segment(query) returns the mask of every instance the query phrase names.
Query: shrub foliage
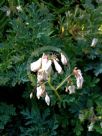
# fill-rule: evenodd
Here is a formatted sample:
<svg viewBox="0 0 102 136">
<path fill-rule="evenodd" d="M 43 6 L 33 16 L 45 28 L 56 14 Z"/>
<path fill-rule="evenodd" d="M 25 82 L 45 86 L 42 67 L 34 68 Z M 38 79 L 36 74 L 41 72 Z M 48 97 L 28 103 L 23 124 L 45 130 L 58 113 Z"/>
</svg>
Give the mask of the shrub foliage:
<svg viewBox="0 0 102 136">
<path fill-rule="evenodd" d="M 97 0 L 72 0 L 71 2 L 68 0 L 58 0 L 54 1 L 46 0 L 30 0 L 25 2 L 20 1 L 16 1 L 14 4 L 12 0 L 10 2 L 5 0 L 6 1 L 0 2 L 0 4 L 2 13 L 0 15 L 1 18 L 0 25 L 3 21 L 2 30 L 2 34 L 0 31 L 0 84 L 1 88 L 0 95 L 0 135 L 4 136 L 15 136 L 13 135 L 22 136 L 73 136 L 71 135 L 78 136 L 86 135 L 91 136 L 97 136 L 102 135 L 102 89 L 101 85 L 102 79 L 102 13 L 102 2 Z M 27 71 L 29 59 L 33 52 L 33 60 L 35 61 L 49 46 L 49 53 L 51 48 L 53 48 L 53 52 L 56 52 L 56 48 L 60 49 L 68 55 L 70 66 L 70 70 L 73 71 L 74 67 L 80 68 L 83 74 L 84 80 L 84 84 L 82 89 L 78 90 L 76 88 L 76 94 L 69 94 L 65 92 L 65 86 L 62 86 L 58 91 L 61 98 L 60 102 L 52 92 L 51 88 L 47 85 L 47 90 L 51 97 L 51 103 L 48 107 L 42 99 L 37 100 L 36 95 L 36 78 L 33 74 L 28 75 Z M 65 76 L 65 74 L 61 77 L 56 74 L 53 80 L 57 85 Z M 9 16 L 6 15 L 5 7 L 11 11 Z M 95 37 L 97 39 L 97 43 L 92 46 L 92 41 Z M 29 96 L 33 90 L 33 97 L 31 100 Z M 17 9 L 17 6 L 21 6 L 22 10 Z M 6 17 L 6 22 L 2 20 Z"/>
</svg>

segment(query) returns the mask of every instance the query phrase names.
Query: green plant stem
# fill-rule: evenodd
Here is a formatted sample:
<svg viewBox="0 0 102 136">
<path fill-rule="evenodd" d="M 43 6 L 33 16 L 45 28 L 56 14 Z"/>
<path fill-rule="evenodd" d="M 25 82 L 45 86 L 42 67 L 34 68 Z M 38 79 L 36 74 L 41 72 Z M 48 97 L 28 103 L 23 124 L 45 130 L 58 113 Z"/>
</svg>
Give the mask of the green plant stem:
<svg viewBox="0 0 102 136">
<path fill-rule="evenodd" d="M 51 88 L 54 92 L 58 98 L 60 101 L 61 99 L 61 98 L 57 91 L 53 86 L 51 83 L 50 78 L 48 79 L 48 83 Z"/>
<path fill-rule="evenodd" d="M 57 91 L 68 79 L 73 75 L 71 74 L 65 78 L 57 87 L 55 90 Z"/>
</svg>

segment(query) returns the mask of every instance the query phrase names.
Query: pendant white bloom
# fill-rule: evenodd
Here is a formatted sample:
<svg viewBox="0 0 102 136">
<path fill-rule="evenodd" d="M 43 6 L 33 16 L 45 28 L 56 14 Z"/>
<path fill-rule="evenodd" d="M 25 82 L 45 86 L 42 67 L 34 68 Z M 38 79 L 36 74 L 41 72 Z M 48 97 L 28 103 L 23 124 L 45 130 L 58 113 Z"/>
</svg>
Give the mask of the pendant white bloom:
<svg viewBox="0 0 102 136">
<path fill-rule="evenodd" d="M 75 68 L 73 71 L 74 74 L 76 78 L 77 89 L 81 89 L 83 85 L 83 80 L 84 82 L 82 74 L 80 69 Z"/>
<path fill-rule="evenodd" d="M 45 101 L 48 106 L 50 105 L 50 98 L 46 92 Z"/>
<path fill-rule="evenodd" d="M 62 68 L 58 62 L 54 59 L 53 60 L 55 67 L 56 71 L 60 74 L 62 73 Z"/>
<path fill-rule="evenodd" d="M 95 47 L 98 41 L 98 39 L 97 38 L 93 38 L 91 45 L 91 47 Z"/>
<path fill-rule="evenodd" d="M 48 62 L 48 56 L 44 54 L 43 53 L 42 60 L 42 69 L 45 70 L 47 62 Z"/>
<path fill-rule="evenodd" d="M 76 80 L 77 88 L 80 89 L 81 89 L 83 84 L 83 79 L 82 75 L 81 70 L 77 70 L 78 73 L 77 74 L 76 78 L 77 82 Z"/>
<path fill-rule="evenodd" d="M 50 60 L 49 59 L 45 67 L 45 79 L 47 80 L 50 74 L 51 74 L 52 68 L 52 61 Z"/>
<path fill-rule="evenodd" d="M 30 67 L 31 71 L 35 72 L 40 69 L 42 60 L 40 57 L 38 60 L 30 64 Z"/>
<path fill-rule="evenodd" d="M 31 92 L 30 94 L 30 98 L 31 100 L 33 96 L 33 92 Z"/>
<path fill-rule="evenodd" d="M 66 58 L 63 54 L 62 52 L 61 55 L 61 61 L 63 65 L 67 65 L 67 63 L 68 63 Z"/>
<path fill-rule="evenodd" d="M 40 99 L 41 95 L 42 97 L 45 91 L 45 85 L 44 84 L 42 85 L 37 87 L 37 94 L 36 95 L 38 99 Z"/>
<path fill-rule="evenodd" d="M 15 8 L 20 12 L 22 11 L 22 7 L 19 5 Z"/>
<path fill-rule="evenodd" d="M 75 86 L 73 85 L 69 86 L 68 85 L 69 94 L 75 93 Z"/>
<path fill-rule="evenodd" d="M 94 126 L 94 123 L 92 121 L 88 127 L 88 131 L 92 131 Z"/>
</svg>

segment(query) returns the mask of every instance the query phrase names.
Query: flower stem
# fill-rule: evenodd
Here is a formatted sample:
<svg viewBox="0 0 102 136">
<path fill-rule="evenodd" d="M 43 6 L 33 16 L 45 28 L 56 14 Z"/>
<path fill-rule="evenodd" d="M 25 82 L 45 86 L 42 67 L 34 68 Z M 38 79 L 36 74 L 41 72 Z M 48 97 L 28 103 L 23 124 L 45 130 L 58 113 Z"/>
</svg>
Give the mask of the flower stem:
<svg viewBox="0 0 102 136">
<path fill-rule="evenodd" d="M 58 98 L 60 101 L 61 99 L 61 98 L 54 86 L 51 84 L 50 78 L 49 76 L 48 83 L 49 85 L 54 92 Z"/>
<path fill-rule="evenodd" d="M 65 78 L 56 88 L 55 90 L 57 91 L 68 79 L 73 75 L 71 74 Z"/>
</svg>

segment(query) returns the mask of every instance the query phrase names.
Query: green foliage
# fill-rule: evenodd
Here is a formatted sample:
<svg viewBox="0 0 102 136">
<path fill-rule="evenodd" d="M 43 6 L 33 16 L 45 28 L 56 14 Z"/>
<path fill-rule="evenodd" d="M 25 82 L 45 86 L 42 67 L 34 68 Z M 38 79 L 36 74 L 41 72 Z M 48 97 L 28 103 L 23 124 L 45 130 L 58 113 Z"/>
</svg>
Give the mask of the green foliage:
<svg viewBox="0 0 102 136">
<path fill-rule="evenodd" d="M 42 0 L 44 1 L 32 0 L 28 1 L 28 3 L 20 1 L 16 1 L 14 2 L 9 0 L 8 2 L 0 2 L 1 5 L 8 3 L 9 7 L 12 12 L 12 14 L 9 18 L 8 22 L 10 26 L 8 26 L 6 40 L 2 35 L 0 40 L 2 40 L 2 44 L 0 44 L 0 86 L 5 87 L 15 87 L 13 91 L 15 92 L 17 86 L 24 86 L 24 88 L 20 90 L 23 94 L 17 94 L 23 97 L 19 100 L 17 105 L 8 105 L 4 103 L 3 98 L 0 102 L 0 129 L 4 130 L 2 131 L 1 135 L 10 135 L 9 128 L 14 130 L 11 135 L 12 136 L 16 134 L 20 136 L 63 136 L 80 136 L 85 135 L 94 136 L 98 136 L 102 134 L 102 90 L 101 85 L 102 79 L 101 75 L 102 75 L 102 21 L 101 17 L 102 11 L 102 4 L 97 1 L 93 0 L 79 0 L 81 1 L 72 0 L 71 2 L 68 0 L 59 0 L 53 1 Z M 36 96 L 36 78 L 33 73 L 28 73 L 28 69 L 30 61 L 34 61 L 38 59 L 43 52 L 56 52 L 57 48 L 64 51 L 67 55 L 69 59 L 70 67 L 71 72 L 75 66 L 81 69 L 84 79 L 84 84 L 82 89 L 76 91 L 76 93 L 70 95 L 65 92 L 65 84 L 58 90 L 61 100 L 59 101 L 49 86 L 47 85 L 46 90 L 51 98 L 51 104 L 48 108 L 45 104 L 43 99 L 37 100 Z M 52 81 L 56 86 L 66 75 L 67 71 L 65 71 L 64 75 L 58 76 L 57 74 L 53 75 Z M 92 39 L 97 37 L 98 41 L 95 47 L 91 47 Z M 16 6 L 21 3 L 22 11 L 20 12 L 16 11 Z M 90 123 L 94 123 L 92 133 L 88 131 Z M 33 91 L 33 98 L 31 101 L 29 97 L 31 91 Z M 4 32 L 4 25 L 0 33 Z M 12 124 L 13 127 L 10 128 L 8 124 Z M 13 122 L 13 118 L 18 123 Z M 5 94 L 7 93 L 7 90 L 4 90 Z"/>
<path fill-rule="evenodd" d="M 16 115 L 15 109 L 16 110 L 14 106 L 12 105 L 8 105 L 4 103 L 0 103 L 0 128 L 1 130 L 4 129 L 5 125 L 9 122 L 10 122 L 12 117 Z"/>
</svg>

